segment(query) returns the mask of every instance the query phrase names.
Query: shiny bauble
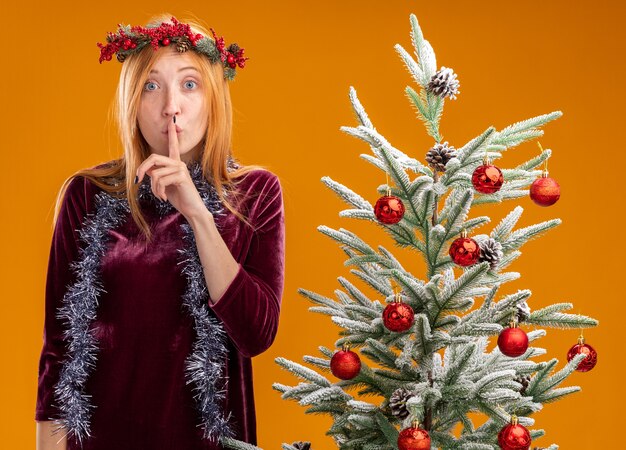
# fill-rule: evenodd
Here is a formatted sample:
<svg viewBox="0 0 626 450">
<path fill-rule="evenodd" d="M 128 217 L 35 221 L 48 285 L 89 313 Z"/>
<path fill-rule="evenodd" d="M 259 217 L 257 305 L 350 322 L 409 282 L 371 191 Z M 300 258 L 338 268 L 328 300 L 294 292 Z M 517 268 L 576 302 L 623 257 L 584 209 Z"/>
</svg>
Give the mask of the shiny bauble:
<svg viewBox="0 0 626 450">
<path fill-rule="evenodd" d="M 418 426 L 412 426 L 403 430 L 399 434 L 397 444 L 399 450 L 431 450 L 431 440 L 428 432 Z"/>
<path fill-rule="evenodd" d="M 386 224 L 396 224 L 404 217 L 405 209 L 403 202 L 397 197 L 392 195 L 387 196 L 384 196 L 378 199 L 375 205 L 374 210 L 375 215 L 379 222 Z"/>
<path fill-rule="evenodd" d="M 454 263 L 460 266 L 470 266 L 478 262 L 480 255 L 480 248 L 478 244 L 474 239 L 466 237 L 460 237 L 453 241 L 449 249 L 449 255 Z"/>
<path fill-rule="evenodd" d="M 597 363 L 597 353 L 595 349 L 590 345 L 585 343 L 581 335 L 579 339 L 578 343 L 571 347 L 568 352 L 567 357 L 568 361 L 570 361 L 577 355 L 581 353 L 587 355 L 579 364 L 576 370 L 582 372 L 587 372 L 594 368 Z"/>
<path fill-rule="evenodd" d="M 529 430 L 524 427 L 523 425 L 510 423 L 501 430 L 498 435 L 498 443 L 501 449 L 506 450 L 529 450 L 531 443 L 531 438 Z"/>
<path fill-rule="evenodd" d="M 354 352 L 348 349 L 344 349 L 336 352 L 332 357 L 330 363 L 331 372 L 335 376 L 343 380 L 348 380 L 354 378 L 359 374 L 361 367 L 361 362 L 359 356 Z"/>
<path fill-rule="evenodd" d="M 552 205 L 558 201 L 560 197 L 560 185 L 552 178 L 548 177 L 548 173 L 544 172 L 542 177 L 538 178 L 531 184 L 530 191 L 530 197 L 537 205 L 546 207 Z"/>
<path fill-rule="evenodd" d="M 477 167 L 473 173 L 472 178 L 472 184 L 477 191 L 484 194 L 491 194 L 499 191 L 504 181 L 502 171 L 494 165 L 488 164 L 484 164 Z"/>
<path fill-rule="evenodd" d="M 525 353 L 528 348 L 529 342 L 528 336 L 521 328 L 515 327 L 508 327 L 501 332 L 498 338 L 498 347 L 503 354 L 510 357 L 518 357 Z"/>
<path fill-rule="evenodd" d="M 411 306 L 405 303 L 394 301 L 386 306 L 382 314 L 383 322 L 386 328 L 395 332 L 402 332 L 408 330 L 414 324 L 414 312 Z"/>
</svg>

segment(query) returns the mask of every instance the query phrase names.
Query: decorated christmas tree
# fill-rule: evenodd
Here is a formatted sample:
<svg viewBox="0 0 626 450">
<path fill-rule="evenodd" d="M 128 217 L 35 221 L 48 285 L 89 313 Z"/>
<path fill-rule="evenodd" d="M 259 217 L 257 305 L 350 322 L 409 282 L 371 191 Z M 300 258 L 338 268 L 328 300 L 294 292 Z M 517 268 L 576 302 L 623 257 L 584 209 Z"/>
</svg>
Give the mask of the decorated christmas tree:
<svg viewBox="0 0 626 450">
<path fill-rule="evenodd" d="M 531 312 L 528 301 L 532 291 L 526 289 L 507 295 L 498 293 L 503 284 L 518 279 L 521 274 L 505 269 L 521 255 L 521 245 L 562 223 L 558 218 L 522 228 L 515 227 L 524 209 L 517 206 L 487 234 L 475 232 L 488 227 L 489 216 L 469 217 L 470 208 L 529 196 L 539 206 L 550 206 L 560 199 L 559 184 L 546 172 L 551 150 L 539 148 L 539 154 L 513 168 L 499 168 L 495 163 L 506 151 L 544 135 L 540 127 L 563 115 L 558 111 L 524 120 L 498 131 L 492 126 L 457 149 L 441 139 L 440 122 L 446 98 L 456 99 L 460 84 L 452 68 L 437 69 L 435 53 L 423 34 L 414 15 L 410 16 L 416 60 L 398 43 L 395 48 L 419 88 L 406 87 L 405 93 L 434 141 L 430 149 L 424 149 L 423 162 L 396 149 L 375 129 L 352 87 L 349 94 L 359 125 L 340 129 L 370 145 L 372 153 L 360 155 L 382 172 L 389 182 L 377 188 L 381 196 L 374 206 L 359 194 L 326 176 L 321 181 L 351 206 L 339 215 L 373 222 L 389 233 L 400 249 L 411 249 L 423 256 L 426 269 L 422 278 L 409 273 L 389 250 L 380 245 L 375 250 L 351 231 L 321 226 L 317 229 L 338 243 L 348 258 L 346 265 L 356 267 L 350 271 L 377 294 L 373 299 L 344 277 L 337 278 L 343 289 L 336 290 L 336 300 L 302 288 L 299 292 L 315 304 L 310 311 L 327 315 L 342 329 L 334 350 L 320 345 L 321 357 L 306 356 L 302 359 L 313 368 L 279 357 L 275 362 L 304 381 L 294 386 L 273 383 L 284 399 L 296 400 L 311 414 L 329 414 L 334 421 L 327 432 L 341 449 L 385 450 L 428 449 L 465 450 L 520 449 L 542 448 L 533 442 L 544 434 L 531 416 L 547 404 L 581 389 L 577 386 L 560 386 L 573 371 L 590 371 L 597 362 L 596 351 L 582 338 L 571 348 L 561 369 L 557 359 L 537 360 L 547 352 L 534 344 L 547 333 L 541 327 L 581 329 L 598 325 L 597 319 L 566 313 L 574 305 L 560 302 Z M 281 446 L 286 450 L 320 450 L 306 441 Z M 257 448 L 232 442 L 232 448 Z"/>
</svg>

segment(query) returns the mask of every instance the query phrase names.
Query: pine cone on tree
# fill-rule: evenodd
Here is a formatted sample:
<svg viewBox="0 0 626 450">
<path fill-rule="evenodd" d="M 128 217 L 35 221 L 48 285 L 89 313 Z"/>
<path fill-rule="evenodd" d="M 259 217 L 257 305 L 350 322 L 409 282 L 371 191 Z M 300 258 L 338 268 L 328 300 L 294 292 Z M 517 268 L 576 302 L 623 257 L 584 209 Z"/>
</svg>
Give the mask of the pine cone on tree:
<svg viewBox="0 0 626 450">
<path fill-rule="evenodd" d="M 186 37 L 180 37 L 177 42 L 176 44 L 176 48 L 178 52 L 185 52 L 190 48 L 192 44 L 190 40 Z"/>
<path fill-rule="evenodd" d="M 440 70 L 434 74 L 426 87 L 427 91 L 435 95 L 443 98 L 448 97 L 452 99 L 456 99 L 456 94 L 460 93 L 458 90 L 460 83 L 456 78 L 457 76 L 452 69 L 443 66 Z"/>
<path fill-rule="evenodd" d="M 530 317 L 531 311 L 529 305 L 525 302 L 527 301 L 522 301 L 524 302 L 518 304 L 516 308 L 517 308 L 516 315 L 518 323 L 520 323 L 526 321 Z"/>
<path fill-rule="evenodd" d="M 496 268 L 497 265 L 501 260 L 503 256 L 502 246 L 499 242 L 492 238 L 489 238 L 480 242 L 479 243 L 480 249 L 480 253 L 479 262 L 489 262 L 492 270 Z"/>
<path fill-rule="evenodd" d="M 311 450 L 311 443 L 307 441 L 298 441 L 291 444 L 294 447 L 299 450 Z"/>
<path fill-rule="evenodd" d="M 514 380 L 522 385 L 522 387 L 520 390 L 520 394 L 523 395 L 525 394 L 527 388 L 528 388 L 531 378 L 530 374 L 525 376 L 519 376 Z"/>
<path fill-rule="evenodd" d="M 442 144 L 440 143 L 435 144 L 426 154 L 426 160 L 429 166 L 435 170 L 443 173 L 446 169 L 445 167 L 448 162 L 453 158 L 457 156 L 455 148 L 451 146 L 449 146 L 447 141 Z"/>
<path fill-rule="evenodd" d="M 405 419 L 409 414 L 408 408 L 406 407 L 406 403 L 411 397 L 415 395 L 415 392 L 402 387 L 395 390 L 390 397 L 389 401 L 389 405 L 391 412 L 391 414 L 399 419 Z"/>
</svg>

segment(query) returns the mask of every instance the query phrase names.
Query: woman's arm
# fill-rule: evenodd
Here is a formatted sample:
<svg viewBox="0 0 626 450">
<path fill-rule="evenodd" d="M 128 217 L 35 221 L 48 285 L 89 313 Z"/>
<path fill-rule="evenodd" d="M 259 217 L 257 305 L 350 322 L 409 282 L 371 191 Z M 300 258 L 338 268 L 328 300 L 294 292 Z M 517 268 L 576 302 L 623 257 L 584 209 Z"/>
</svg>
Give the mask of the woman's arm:
<svg viewBox="0 0 626 450">
<path fill-rule="evenodd" d="M 43 343 L 39 361 L 38 383 L 35 420 L 43 424 L 58 417 L 59 413 L 55 403 L 54 389 L 58 381 L 63 360 L 66 354 L 66 344 L 63 337 L 64 325 L 56 316 L 68 286 L 75 282 L 76 276 L 70 268 L 71 263 L 78 258 L 79 250 L 79 232 L 86 214 L 86 190 L 88 183 L 83 177 L 76 177 L 70 181 L 63 199 L 54 229 L 50 248 L 45 293 L 45 315 L 43 333 Z M 56 441 L 60 440 L 60 435 L 56 435 Z M 37 425 L 39 431 L 42 425 Z"/>
<path fill-rule="evenodd" d="M 222 322 L 228 335 L 241 353 L 250 358 L 263 352 L 272 344 L 277 332 L 284 281 L 285 242 L 284 209 L 281 187 L 278 178 L 270 172 L 260 171 L 255 189 L 258 194 L 250 214 L 250 218 L 256 230 L 253 234 L 248 254 L 243 265 L 238 263 L 232 256 L 216 227 L 210 212 L 190 220 L 211 299 L 220 299 L 209 303 L 212 309 Z"/>
<path fill-rule="evenodd" d="M 62 430 L 55 434 L 52 433 L 56 426 L 53 421 L 37 421 L 36 434 L 36 450 L 67 450 L 67 439 Z"/>
<path fill-rule="evenodd" d="M 239 264 L 233 257 L 230 251 L 216 227 L 213 216 L 209 210 L 205 209 L 199 216 L 194 216 L 188 220 L 193 231 L 199 256 L 203 267 L 203 271 L 210 298 L 220 298 L 236 276 L 239 269 Z"/>
</svg>

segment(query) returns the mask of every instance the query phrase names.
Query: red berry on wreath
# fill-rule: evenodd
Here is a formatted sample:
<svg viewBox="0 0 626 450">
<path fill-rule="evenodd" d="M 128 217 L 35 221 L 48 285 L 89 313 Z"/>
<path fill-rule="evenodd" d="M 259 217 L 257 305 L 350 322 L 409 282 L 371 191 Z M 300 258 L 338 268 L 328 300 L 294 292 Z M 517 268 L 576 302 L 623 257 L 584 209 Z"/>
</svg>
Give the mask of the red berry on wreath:
<svg viewBox="0 0 626 450">
<path fill-rule="evenodd" d="M 402 332 L 408 330 L 412 325 L 414 321 L 414 312 L 410 305 L 402 302 L 398 293 L 393 302 L 387 305 L 382 314 L 383 322 L 386 328 L 395 332 Z"/>
<path fill-rule="evenodd" d="M 530 197 L 537 205 L 546 207 L 552 205 L 558 201 L 560 197 L 560 187 L 557 181 L 552 178 L 548 177 L 548 171 L 544 170 L 541 177 L 537 178 L 530 186 Z"/>
<path fill-rule="evenodd" d="M 502 429 L 498 434 L 498 443 L 501 449 L 506 450 L 529 450 L 531 443 L 531 438 L 529 430 L 522 425 L 519 424 L 516 415 L 511 415 L 511 423 L 502 428 Z"/>
<path fill-rule="evenodd" d="M 453 241 L 449 249 L 449 255 L 454 263 L 461 266 L 470 266 L 474 264 L 479 260 L 480 254 L 480 248 L 478 243 L 473 238 L 468 238 L 466 230 L 461 231 L 461 237 Z"/>
<path fill-rule="evenodd" d="M 374 210 L 376 218 L 382 223 L 387 224 L 396 224 L 402 219 L 405 212 L 405 208 L 403 202 L 398 197 L 391 195 L 387 195 L 378 199 L 375 205 Z"/>
<path fill-rule="evenodd" d="M 431 450 L 431 440 L 428 431 L 425 430 L 419 427 L 419 423 L 415 420 L 411 427 L 405 429 L 400 432 L 398 437 L 397 444 L 399 450 Z"/>
<path fill-rule="evenodd" d="M 473 173 L 472 178 L 472 184 L 477 191 L 486 194 L 491 194 L 497 192 L 501 187 L 504 181 L 502 171 L 496 166 L 488 163 L 488 159 L 485 159 L 483 165 L 477 167 Z"/>
<path fill-rule="evenodd" d="M 503 330 L 498 337 L 498 347 L 503 354 L 510 357 L 518 357 L 525 353 L 528 348 L 529 342 L 527 334 L 520 328 L 518 328 L 516 322 L 511 322 L 511 326 Z"/>
<path fill-rule="evenodd" d="M 350 350 L 348 345 L 344 345 L 343 350 L 337 351 L 332 357 L 330 363 L 331 372 L 332 372 L 334 376 L 343 380 L 348 380 L 354 378 L 360 373 L 361 363 L 359 356 L 354 352 Z"/>
<path fill-rule="evenodd" d="M 568 352 L 567 357 L 568 361 L 570 361 L 577 355 L 581 353 L 587 355 L 579 364 L 576 370 L 582 372 L 587 372 L 594 368 L 597 362 L 597 353 L 595 349 L 588 344 L 585 344 L 584 337 L 581 335 L 578 340 L 578 343 L 571 347 Z"/>
</svg>

